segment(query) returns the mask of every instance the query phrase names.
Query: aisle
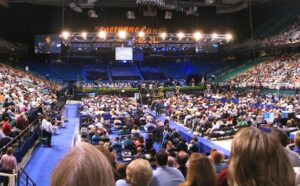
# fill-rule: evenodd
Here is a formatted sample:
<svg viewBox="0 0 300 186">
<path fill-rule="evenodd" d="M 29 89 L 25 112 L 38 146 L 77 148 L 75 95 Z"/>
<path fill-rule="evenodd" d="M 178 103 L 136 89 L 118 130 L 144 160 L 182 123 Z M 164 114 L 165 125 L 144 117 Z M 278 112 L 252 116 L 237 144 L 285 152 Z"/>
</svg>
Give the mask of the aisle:
<svg viewBox="0 0 300 186">
<path fill-rule="evenodd" d="M 51 175 L 52 171 L 60 160 L 68 153 L 71 148 L 73 139 L 74 132 L 77 124 L 78 126 L 79 124 L 78 109 L 80 105 L 78 104 L 68 104 L 66 107 L 65 116 L 67 116 L 68 120 L 66 123 L 66 128 L 62 129 L 60 127 L 60 134 L 52 136 L 52 148 L 47 147 L 42 144 L 35 150 L 25 168 L 25 170 L 33 180 L 37 186 L 50 186 Z"/>
</svg>

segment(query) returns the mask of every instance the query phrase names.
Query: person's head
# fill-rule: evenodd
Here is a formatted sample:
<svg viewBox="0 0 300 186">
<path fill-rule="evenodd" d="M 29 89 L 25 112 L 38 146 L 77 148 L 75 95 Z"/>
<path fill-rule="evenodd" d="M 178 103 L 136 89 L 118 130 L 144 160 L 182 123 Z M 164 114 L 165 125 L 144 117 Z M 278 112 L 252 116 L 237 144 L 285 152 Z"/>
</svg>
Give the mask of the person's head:
<svg viewBox="0 0 300 186">
<path fill-rule="evenodd" d="M 188 164 L 188 168 L 186 180 L 186 185 L 193 186 L 191 185 L 204 186 L 215 186 L 216 184 L 216 177 L 215 172 L 212 165 L 207 156 L 204 155 L 199 153 L 192 153 L 189 160 Z"/>
<path fill-rule="evenodd" d="M 126 177 L 126 172 L 127 164 L 125 163 L 117 163 L 116 166 L 116 171 L 118 174 L 118 179 L 125 179 Z"/>
<path fill-rule="evenodd" d="M 198 142 L 198 138 L 196 137 L 194 137 L 193 140 L 194 143 L 197 143 Z"/>
<path fill-rule="evenodd" d="M 134 160 L 128 165 L 126 170 L 127 180 L 130 186 L 148 186 L 152 178 L 152 168 L 150 164 L 147 160 L 141 159 L 138 159 Z"/>
<path fill-rule="evenodd" d="M 168 161 L 168 154 L 165 150 L 161 149 L 156 155 L 157 165 L 160 166 L 166 166 Z"/>
<path fill-rule="evenodd" d="M 294 185 L 295 175 L 293 169 L 289 160 L 284 151 L 284 149 L 278 140 L 272 137 L 267 135 L 263 132 L 256 128 L 250 127 L 240 130 L 235 136 L 232 142 L 231 149 L 231 154 L 229 168 L 229 175 L 228 180 L 230 185 L 257 186 L 263 185 L 278 186 L 290 186 Z"/>
<path fill-rule="evenodd" d="M 273 128 L 271 132 L 272 139 L 273 138 L 274 138 L 280 141 L 281 144 L 285 147 L 290 143 L 289 136 L 289 135 L 288 131 L 280 130 L 282 129 Z"/>
<path fill-rule="evenodd" d="M 218 164 L 224 161 L 224 157 L 223 153 L 222 153 L 218 151 L 212 151 L 210 155 L 210 160 L 211 158 L 212 163 L 217 164 Z"/>
<path fill-rule="evenodd" d="M 9 121 L 9 117 L 7 115 L 4 119 L 4 121 L 7 121 L 5 122 Z"/>
<path fill-rule="evenodd" d="M 83 186 L 81 185 L 89 186 L 100 185 L 113 186 L 115 185 L 114 178 L 111 166 L 104 155 L 98 150 L 93 146 L 87 143 L 81 142 L 73 148 L 69 154 L 63 159 L 59 163 L 52 173 L 51 182 L 51 186 L 63 185 L 66 186 Z"/>
<path fill-rule="evenodd" d="M 296 147 L 300 147 L 300 132 L 298 132 L 295 134 L 294 141 Z"/>
<path fill-rule="evenodd" d="M 12 147 L 8 147 L 6 153 L 8 155 L 12 155 L 14 151 L 14 148 Z"/>
<path fill-rule="evenodd" d="M 168 156 L 168 162 L 167 163 L 168 167 L 175 167 L 175 158 L 171 156 Z"/>
<path fill-rule="evenodd" d="M 113 166 L 115 162 L 115 160 L 112 154 L 105 145 L 105 144 L 101 145 L 98 145 L 97 148 L 107 159 L 109 163 Z"/>
<path fill-rule="evenodd" d="M 179 166 L 183 166 L 186 165 L 187 162 L 189 157 L 188 158 L 188 154 L 184 151 L 179 151 L 177 154 L 176 158 L 176 162 Z"/>
</svg>

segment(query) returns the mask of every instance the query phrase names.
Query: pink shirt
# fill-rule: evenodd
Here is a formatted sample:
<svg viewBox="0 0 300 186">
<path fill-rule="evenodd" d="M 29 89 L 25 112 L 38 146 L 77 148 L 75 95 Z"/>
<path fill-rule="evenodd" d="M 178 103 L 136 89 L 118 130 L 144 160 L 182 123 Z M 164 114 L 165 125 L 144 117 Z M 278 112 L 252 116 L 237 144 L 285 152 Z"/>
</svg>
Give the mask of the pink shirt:
<svg viewBox="0 0 300 186">
<path fill-rule="evenodd" d="M 9 155 L 5 154 L 1 157 L 0 164 L 1 165 L 3 169 L 8 170 L 12 170 L 17 168 L 17 163 L 16 159 L 13 155 Z"/>
</svg>

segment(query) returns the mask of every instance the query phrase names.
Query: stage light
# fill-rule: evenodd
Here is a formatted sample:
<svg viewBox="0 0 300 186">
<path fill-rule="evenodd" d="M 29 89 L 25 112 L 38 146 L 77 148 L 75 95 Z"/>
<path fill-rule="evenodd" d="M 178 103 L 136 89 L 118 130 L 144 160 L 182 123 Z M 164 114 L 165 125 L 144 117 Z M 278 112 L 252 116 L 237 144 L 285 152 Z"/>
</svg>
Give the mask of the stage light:
<svg viewBox="0 0 300 186">
<path fill-rule="evenodd" d="M 87 38 L 87 32 L 82 32 L 81 34 L 82 38 L 86 40 Z"/>
<path fill-rule="evenodd" d="M 164 41 L 166 39 L 167 35 L 168 34 L 164 32 L 160 34 L 160 36 Z"/>
<path fill-rule="evenodd" d="M 193 35 L 194 39 L 197 41 L 198 41 L 202 38 L 202 34 L 199 32 L 195 32 Z"/>
<path fill-rule="evenodd" d="M 218 38 L 218 34 L 214 33 L 213 32 L 212 37 L 213 39 L 217 39 Z"/>
<path fill-rule="evenodd" d="M 104 31 L 99 31 L 98 33 L 98 37 L 102 39 L 105 39 L 106 37 L 106 32 Z"/>
<path fill-rule="evenodd" d="M 138 36 L 142 38 L 145 37 L 145 33 L 142 31 L 141 30 L 138 34 Z"/>
<path fill-rule="evenodd" d="M 119 31 L 118 33 L 118 37 L 121 39 L 126 39 L 127 33 L 124 31 Z"/>
<path fill-rule="evenodd" d="M 70 33 L 67 31 L 63 31 L 61 35 L 62 38 L 66 40 L 70 37 Z"/>
<path fill-rule="evenodd" d="M 180 32 L 176 34 L 178 35 L 177 36 L 179 39 L 180 40 L 184 37 L 184 33 Z"/>
<path fill-rule="evenodd" d="M 231 34 L 226 34 L 226 36 L 225 36 L 227 41 L 233 40 L 231 39 L 233 38 Z"/>
</svg>

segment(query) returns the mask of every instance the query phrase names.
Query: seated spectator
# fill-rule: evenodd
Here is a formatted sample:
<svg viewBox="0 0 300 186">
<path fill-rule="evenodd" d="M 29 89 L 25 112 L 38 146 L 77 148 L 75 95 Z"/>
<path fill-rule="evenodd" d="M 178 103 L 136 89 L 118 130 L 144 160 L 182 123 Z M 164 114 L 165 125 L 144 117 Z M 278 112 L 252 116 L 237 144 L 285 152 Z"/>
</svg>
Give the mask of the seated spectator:
<svg viewBox="0 0 300 186">
<path fill-rule="evenodd" d="M 94 145 L 99 145 L 100 139 L 101 141 L 100 132 L 98 131 L 92 136 L 91 143 Z"/>
<path fill-rule="evenodd" d="M 3 126 L 1 127 L 3 127 L 2 131 L 3 129 L 3 133 L 7 136 L 11 136 L 12 138 L 12 133 L 13 135 L 12 130 L 10 124 L 9 119 L 10 118 L 6 117 L 3 122 Z"/>
<path fill-rule="evenodd" d="M 174 157 L 169 155 L 168 157 L 168 161 L 167 166 L 169 167 L 173 167 L 174 169 L 175 165 L 175 158 Z"/>
<path fill-rule="evenodd" d="M 133 139 L 132 141 L 130 134 L 129 136 L 128 134 L 127 139 L 126 138 L 123 142 L 123 148 L 127 150 L 133 150 L 134 148 L 134 144 Z"/>
<path fill-rule="evenodd" d="M 180 186 L 195 186 L 193 185 L 202 186 L 216 186 L 216 177 L 215 172 L 210 161 L 209 160 L 205 155 L 198 153 L 192 153 L 188 163 L 188 168 L 186 180 L 184 183 L 180 184 Z"/>
<path fill-rule="evenodd" d="M 52 134 L 54 131 L 52 124 L 49 122 L 47 120 L 48 117 L 45 115 L 44 114 L 41 126 L 41 129 L 44 137 L 45 135 L 47 138 L 47 143 L 48 147 L 52 147 L 51 143 L 52 139 Z"/>
<path fill-rule="evenodd" d="M 144 152 L 143 154 L 143 149 L 140 147 L 137 148 L 137 154 L 133 157 L 136 159 L 146 159 Z"/>
<path fill-rule="evenodd" d="M 135 160 L 134 160 L 127 166 L 126 171 L 126 181 L 124 180 L 119 180 L 116 182 L 116 186 L 149 186 L 150 183 L 153 175 L 151 166 L 149 162 L 145 160 L 141 159 L 137 159 Z"/>
<path fill-rule="evenodd" d="M 177 154 L 176 158 L 177 168 L 182 173 L 185 178 L 186 178 L 187 171 L 187 167 L 186 164 L 188 160 L 189 156 L 188 156 L 187 152 L 183 151 L 179 151 Z"/>
<path fill-rule="evenodd" d="M 272 136 L 267 135 L 258 129 L 250 127 L 241 129 L 235 136 L 232 142 L 230 165 L 229 166 L 228 179 L 229 185 L 243 185 L 247 186 L 264 185 L 295 186 L 295 174 L 291 164 L 282 146 L 278 140 Z"/>
<path fill-rule="evenodd" d="M 181 138 L 179 138 L 179 142 L 177 146 L 176 147 L 176 151 L 179 151 L 177 152 L 182 151 L 188 152 L 188 147 L 184 140 Z"/>
<path fill-rule="evenodd" d="M 28 122 L 28 121 L 25 115 L 25 113 L 21 113 L 21 114 L 17 116 L 16 121 L 16 127 L 21 130 L 24 130 L 28 125 L 27 126 Z"/>
<path fill-rule="evenodd" d="M 3 127 L 3 122 L 0 122 L 0 140 L 6 137 L 8 137 L 4 134 L 3 130 L 3 128 L 2 125 Z"/>
<path fill-rule="evenodd" d="M 140 130 L 137 125 L 134 125 L 133 130 L 132 128 L 131 133 L 134 137 L 138 137 L 139 136 L 141 131 Z"/>
<path fill-rule="evenodd" d="M 210 155 L 210 159 L 213 165 L 215 171 L 217 175 L 224 169 L 228 167 L 228 164 L 226 163 L 224 163 L 224 156 L 221 152 L 217 151 L 213 151 Z"/>
<path fill-rule="evenodd" d="M 126 178 L 126 172 L 127 164 L 125 163 L 117 163 L 116 166 L 116 171 L 117 173 L 116 180 L 121 180 L 121 179 L 125 180 Z"/>
<path fill-rule="evenodd" d="M 98 150 L 95 147 L 84 142 L 80 142 L 71 151 L 57 166 L 54 170 L 52 174 L 51 181 L 51 186 L 65 185 L 66 186 L 94 186 L 96 185 L 115 186 L 114 178 L 111 165 L 108 162 L 105 156 Z"/>
<path fill-rule="evenodd" d="M 156 156 L 157 160 L 157 166 L 158 168 L 154 171 L 153 176 L 153 178 L 150 185 L 153 186 L 177 186 L 181 183 L 184 182 L 184 178 L 182 174 L 178 169 L 169 167 L 167 166 L 168 158 L 168 153 L 164 150 L 160 150 L 157 154 Z"/>
<path fill-rule="evenodd" d="M 289 160 L 293 167 L 300 167 L 300 156 L 295 152 L 294 152 L 287 147 L 288 144 L 290 143 L 289 136 L 288 132 L 280 129 L 273 128 L 271 134 L 271 136 L 280 142 Z"/>
<path fill-rule="evenodd" d="M 294 141 L 295 146 L 293 150 L 295 152 L 299 155 L 300 155 L 300 132 L 297 132 L 296 134 L 295 132 Z"/>
<path fill-rule="evenodd" d="M 156 169 L 157 165 L 156 164 L 156 150 L 154 149 L 150 149 L 149 152 L 148 156 L 146 156 L 147 159 L 151 165 L 152 168 L 155 169 Z"/>
<path fill-rule="evenodd" d="M 199 150 L 200 146 L 199 148 L 198 138 L 196 137 L 194 137 L 191 141 L 189 147 L 189 152 L 192 152 L 190 153 L 195 152 L 199 152 L 200 148 Z"/>
</svg>

